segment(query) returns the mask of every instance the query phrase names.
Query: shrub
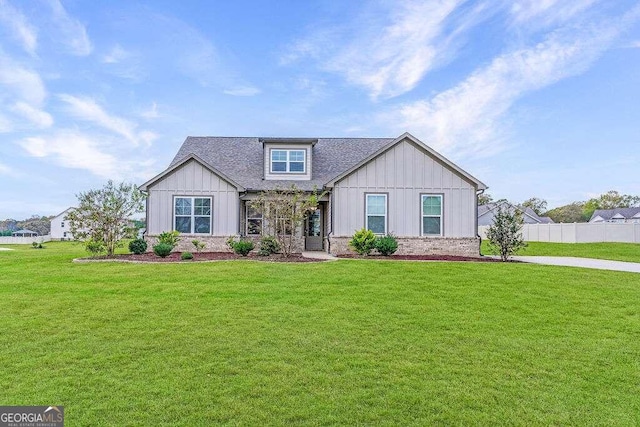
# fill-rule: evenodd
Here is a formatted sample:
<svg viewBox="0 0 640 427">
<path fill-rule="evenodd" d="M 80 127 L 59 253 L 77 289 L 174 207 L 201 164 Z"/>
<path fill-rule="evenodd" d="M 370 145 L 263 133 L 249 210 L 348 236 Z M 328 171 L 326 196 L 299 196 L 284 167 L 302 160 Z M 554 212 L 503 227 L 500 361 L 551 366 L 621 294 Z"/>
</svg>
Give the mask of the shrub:
<svg viewBox="0 0 640 427">
<path fill-rule="evenodd" d="M 154 253 L 158 256 L 162 258 L 167 257 L 171 252 L 173 248 L 170 244 L 166 243 L 159 243 L 155 245 L 154 244 L 153 249 Z"/>
<path fill-rule="evenodd" d="M 398 248 L 398 244 L 397 239 L 392 235 L 391 234 L 381 237 L 379 237 L 376 241 L 375 247 L 378 252 L 384 256 L 389 256 L 396 252 Z"/>
<path fill-rule="evenodd" d="M 348 245 L 355 250 L 359 254 L 364 256 L 369 255 L 372 250 L 375 249 L 377 239 L 374 233 L 370 230 L 363 228 L 363 229 L 356 231 Z"/>
<path fill-rule="evenodd" d="M 487 236 L 490 251 L 499 254 L 502 261 L 504 262 L 508 261 L 510 256 L 516 253 L 521 249 L 526 247 L 527 245 L 523 238 L 521 231 L 524 223 L 521 213 L 517 210 L 511 211 L 501 206 L 499 206 L 494 217 L 494 221 L 487 231 Z"/>
<path fill-rule="evenodd" d="M 147 248 L 147 244 L 145 240 L 141 239 L 133 239 L 129 244 L 129 250 L 131 253 L 138 254 L 142 254 L 146 252 Z"/>
<path fill-rule="evenodd" d="M 258 254 L 261 256 L 268 256 L 276 253 L 280 250 L 280 246 L 276 238 L 272 236 L 263 236 L 260 242 L 260 246 Z"/>
<path fill-rule="evenodd" d="M 38 243 L 34 241 L 33 243 L 32 241 L 32 246 L 34 249 L 38 247 Z"/>
<path fill-rule="evenodd" d="M 192 243 L 198 253 L 200 253 L 202 249 L 203 249 L 207 246 L 206 245 L 205 243 L 198 240 L 192 240 L 191 244 Z"/>
<path fill-rule="evenodd" d="M 234 252 L 242 256 L 247 256 L 250 251 L 254 249 L 255 246 L 253 242 L 246 240 L 240 240 L 236 242 L 234 242 L 233 247 Z"/>
<path fill-rule="evenodd" d="M 179 232 L 174 230 L 175 231 L 165 232 L 161 233 L 158 237 L 158 243 L 161 244 L 165 244 L 170 245 L 172 249 L 176 247 L 178 242 L 180 241 L 180 238 L 178 237 L 180 233 Z"/>
<path fill-rule="evenodd" d="M 231 252 L 235 252 L 235 251 L 234 247 L 237 242 L 235 236 L 231 236 L 225 241 L 226 245 L 229 249 Z"/>
<path fill-rule="evenodd" d="M 194 258 L 193 254 L 190 252 L 182 252 L 181 255 L 181 259 L 184 260 L 190 260 Z"/>
<path fill-rule="evenodd" d="M 92 256 L 96 256 L 100 254 L 106 250 L 103 242 L 101 241 L 91 239 L 86 241 L 85 242 L 85 248 Z"/>
</svg>

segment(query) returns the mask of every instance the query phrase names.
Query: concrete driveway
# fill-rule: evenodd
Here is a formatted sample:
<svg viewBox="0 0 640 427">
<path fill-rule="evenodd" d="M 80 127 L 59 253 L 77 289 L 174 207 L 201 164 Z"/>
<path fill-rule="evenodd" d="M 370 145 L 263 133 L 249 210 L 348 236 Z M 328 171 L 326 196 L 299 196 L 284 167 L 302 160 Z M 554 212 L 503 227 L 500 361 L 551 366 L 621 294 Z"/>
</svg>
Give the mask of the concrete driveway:
<svg viewBox="0 0 640 427">
<path fill-rule="evenodd" d="M 514 256 L 513 259 L 522 262 L 549 265 L 565 266 L 609 270 L 629 272 L 640 273 L 640 263 L 626 262 L 587 258 L 569 257 L 537 256 Z"/>
</svg>

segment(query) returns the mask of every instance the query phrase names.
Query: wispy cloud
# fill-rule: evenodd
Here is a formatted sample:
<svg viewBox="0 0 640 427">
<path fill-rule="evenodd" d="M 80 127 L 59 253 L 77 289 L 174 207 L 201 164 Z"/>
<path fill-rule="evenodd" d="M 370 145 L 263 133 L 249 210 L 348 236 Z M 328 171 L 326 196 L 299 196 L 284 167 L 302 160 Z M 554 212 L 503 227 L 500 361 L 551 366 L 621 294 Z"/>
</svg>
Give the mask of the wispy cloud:
<svg viewBox="0 0 640 427">
<path fill-rule="evenodd" d="M 44 101 L 47 94 L 43 81 L 38 73 L 11 58 L 0 49 L 0 84 L 13 93 L 14 96 L 31 104 L 40 106 Z"/>
<path fill-rule="evenodd" d="M 147 109 L 141 112 L 140 115 L 142 117 L 149 120 L 153 120 L 161 117 L 160 112 L 159 114 L 157 103 L 153 102 L 151 106 Z"/>
<path fill-rule="evenodd" d="M 76 19 L 70 16 L 59 0 L 46 0 L 52 11 L 52 16 L 54 24 L 58 27 L 59 33 L 59 40 L 66 45 L 72 54 L 80 56 L 90 55 L 93 50 L 93 46 L 84 25 Z"/>
<path fill-rule="evenodd" d="M 627 26 L 639 18 L 640 8 L 636 8 L 616 22 L 605 22 L 579 31 L 574 28 L 554 32 L 547 36 L 546 40 L 531 47 L 516 50 L 499 56 L 486 66 L 477 70 L 456 86 L 429 99 L 401 105 L 389 114 L 383 114 L 381 118 L 398 124 L 398 129 L 409 129 L 418 134 L 437 149 L 455 153 L 459 156 L 471 154 L 488 154 L 499 150 L 505 127 L 504 120 L 505 114 L 518 99 L 530 92 L 552 84 L 564 78 L 581 73 L 604 52 Z"/>
<path fill-rule="evenodd" d="M 13 169 L 6 165 L 7 164 L 0 163 L 0 174 L 3 175 L 13 175 L 14 172 Z"/>
<path fill-rule="evenodd" d="M 549 25 L 555 23 L 567 21 L 592 6 L 598 0 L 575 0 L 571 1 L 561 0 L 517 0 L 512 3 L 510 10 L 514 25 Z"/>
<path fill-rule="evenodd" d="M 57 164 L 64 167 L 87 170 L 100 177 L 111 178 L 118 175 L 120 164 L 116 157 L 100 150 L 99 144 L 90 137 L 77 131 L 60 131 L 52 135 L 25 138 L 18 143 L 30 156 L 41 158 L 50 158 Z"/>
<path fill-rule="evenodd" d="M 116 44 L 109 52 L 102 57 L 102 62 L 108 64 L 116 64 L 121 62 L 131 57 L 132 55 L 130 52 L 126 51 L 123 47 L 118 44 Z"/>
<path fill-rule="evenodd" d="M 367 18 L 365 12 L 362 19 L 354 21 L 354 25 L 344 28 L 318 31 L 293 44 L 281 58 L 281 62 L 285 64 L 306 56 L 317 59 L 319 66 L 326 70 L 344 75 L 349 82 L 367 89 L 372 99 L 394 97 L 412 90 L 428 72 L 438 66 L 451 55 L 450 36 L 448 22 L 456 9 L 463 4 L 465 0 L 446 0 L 435 2 L 427 2 L 412 0 L 389 3 L 388 8 L 382 16 L 388 17 L 387 21 L 373 22 Z M 339 38 L 353 40 L 345 45 L 334 41 Z"/>
<path fill-rule="evenodd" d="M 152 132 L 146 131 L 139 132 L 135 123 L 120 117 L 107 113 L 94 99 L 87 97 L 79 97 L 67 94 L 62 94 L 58 96 L 60 100 L 67 104 L 67 112 L 72 116 L 78 119 L 93 123 L 101 127 L 125 138 L 136 146 L 142 143 L 149 145 L 157 137 Z"/>
<path fill-rule="evenodd" d="M 244 96 L 242 97 L 254 96 L 261 93 L 261 90 L 258 88 L 250 86 L 239 86 L 228 89 L 224 90 L 223 93 L 234 96 Z"/>
<path fill-rule="evenodd" d="M 54 122 L 53 117 L 48 113 L 40 109 L 36 108 L 29 104 L 25 102 L 19 101 L 10 109 L 27 119 L 33 124 L 41 128 L 46 128 L 52 126 Z"/>
<path fill-rule="evenodd" d="M 21 43 L 25 51 L 34 56 L 37 46 L 37 31 L 27 20 L 23 13 L 4 0 L 0 0 L 0 23 L 8 28 L 15 39 Z"/>
</svg>

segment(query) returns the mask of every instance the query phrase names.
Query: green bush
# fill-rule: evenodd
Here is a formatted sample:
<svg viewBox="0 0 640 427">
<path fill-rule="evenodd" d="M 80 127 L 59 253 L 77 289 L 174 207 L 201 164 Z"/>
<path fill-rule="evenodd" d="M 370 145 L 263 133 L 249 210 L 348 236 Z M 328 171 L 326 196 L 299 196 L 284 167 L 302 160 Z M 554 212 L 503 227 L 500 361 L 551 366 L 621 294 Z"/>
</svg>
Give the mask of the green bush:
<svg viewBox="0 0 640 427">
<path fill-rule="evenodd" d="M 103 242 L 91 239 L 85 242 L 85 248 L 92 256 L 96 256 L 106 251 L 106 249 Z"/>
<path fill-rule="evenodd" d="M 374 233 L 370 230 L 363 228 L 360 230 L 356 231 L 348 245 L 355 250 L 359 254 L 364 256 L 369 255 L 372 250 L 375 249 L 377 239 Z"/>
<path fill-rule="evenodd" d="M 191 244 L 192 243 L 198 253 L 200 253 L 202 249 L 203 249 L 206 247 L 206 243 L 202 242 L 198 240 L 192 240 Z"/>
<path fill-rule="evenodd" d="M 236 242 L 234 242 L 233 247 L 234 252 L 242 256 L 247 256 L 251 250 L 253 250 L 255 246 L 253 242 L 246 240 L 240 240 Z"/>
<path fill-rule="evenodd" d="M 258 255 L 263 256 L 268 256 L 276 253 L 280 251 L 280 246 L 278 242 L 275 237 L 271 236 L 264 236 L 261 240 Z"/>
<path fill-rule="evenodd" d="M 182 252 L 181 255 L 181 259 L 184 260 L 190 260 L 194 258 L 193 254 L 190 252 Z"/>
<path fill-rule="evenodd" d="M 159 243 L 153 246 L 153 252 L 158 256 L 162 258 L 167 257 L 171 252 L 173 248 L 170 244 L 166 243 Z"/>
<path fill-rule="evenodd" d="M 180 241 L 180 238 L 178 237 L 180 233 L 179 232 L 174 230 L 175 231 L 166 232 L 162 232 L 158 237 L 158 243 L 161 244 L 165 244 L 170 245 L 172 249 L 176 247 L 178 242 Z"/>
<path fill-rule="evenodd" d="M 231 236 L 225 241 L 226 245 L 229 249 L 231 252 L 235 252 L 235 251 L 234 247 L 237 242 L 235 236 Z"/>
<path fill-rule="evenodd" d="M 384 256 L 389 256 L 396 252 L 398 248 L 398 244 L 397 239 L 392 235 L 391 234 L 381 237 L 376 240 L 375 248 L 378 252 Z"/>
<path fill-rule="evenodd" d="M 136 254 L 142 254 L 146 252 L 147 248 L 147 244 L 145 240 L 141 239 L 135 239 L 130 242 L 128 247 L 130 252 Z"/>
</svg>

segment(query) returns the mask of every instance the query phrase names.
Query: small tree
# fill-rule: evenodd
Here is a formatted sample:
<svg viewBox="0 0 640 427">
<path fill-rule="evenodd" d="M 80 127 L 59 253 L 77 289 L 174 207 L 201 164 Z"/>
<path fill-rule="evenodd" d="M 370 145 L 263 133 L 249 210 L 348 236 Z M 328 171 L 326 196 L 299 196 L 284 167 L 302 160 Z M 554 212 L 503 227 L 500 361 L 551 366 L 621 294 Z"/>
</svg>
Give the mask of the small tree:
<svg viewBox="0 0 640 427">
<path fill-rule="evenodd" d="M 295 184 L 285 189 L 276 189 L 264 191 L 249 205 L 262 213 L 263 223 L 263 233 L 275 236 L 283 255 L 287 257 L 292 254 L 294 243 L 307 215 L 317 209 L 321 194 L 314 190 L 310 193 L 297 188 Z"/>
<path fill-rule="evenodd" d="M 521 231 L 524 223 L 521 212 L 517 210 L 512 210 L 499 206 L 495 215 L 493 224 L 488 229 L 487 234 L 487 238 L 489 242 L 489 248 L 492 252 L 500 255 L 502 261 L 505 262 L 514 254 L 519 250 L 526 247 L 526 242 L 524 242 Z"/>
<path fill-rule="evenodd" d="M 110 179 L 107 184 L 101 189 L 78 194 L 78 207 L 71 210 L 66 217 L 69 222 L 71 231 L 75 239 L 85 242 L 87 241 L 100 242 L 103 246 L 108 256 L 112 256 L 116 248 L 123 246 L 122 239 L 134 237 L 135 229 L 130 219 L 132 215 L 143 212 L 144 208 L 144 194 L 140 192 L 136 186 L 132 184 L 121 183 L 117 185 Z"/>
</svg>

